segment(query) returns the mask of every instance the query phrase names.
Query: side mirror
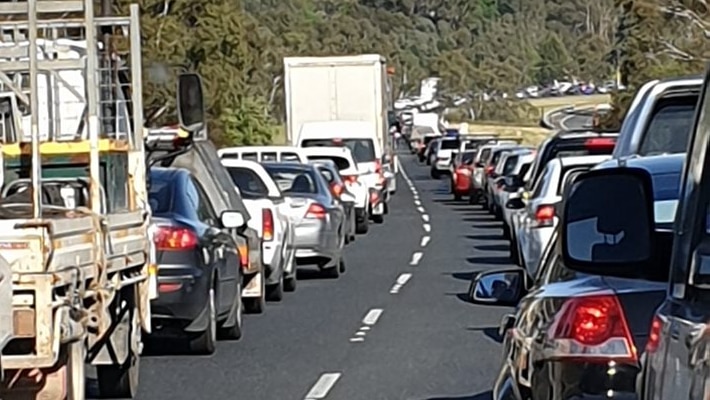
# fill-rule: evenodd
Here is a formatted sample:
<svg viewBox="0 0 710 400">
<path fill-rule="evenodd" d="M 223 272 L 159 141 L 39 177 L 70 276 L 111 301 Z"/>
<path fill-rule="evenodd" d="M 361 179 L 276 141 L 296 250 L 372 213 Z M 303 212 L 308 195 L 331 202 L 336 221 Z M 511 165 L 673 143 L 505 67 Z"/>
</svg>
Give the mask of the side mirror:
<svg viewBox="0 0 710 400">
<path fill-rule="evenodd" d="M 516 210 L 521 209 L 525 207 L 525 203 L 523 202 L 521 198 L 517 197 L 515 198 L 511 198 L 506 202 L 505 207 L 508 209 Z"/>
<path fill-rule="evenodd" d="M 470 290 L 470 299 L 472 303 L 494 305 L 515 306 L 524 295 L 526 290 L 526 282 L 527 276 L 524 269 L 520 268 L 511 268 L 486 271 L 479 274 L 472 280 Z"/>
<path fill-rule="evenodd" d="M 594 170 L 580 175 L 575 182 L 567 188 L 562 206 L 560 224 L 561 239 L 559 242 L 564 263 L 571 269 L 581 272 L 600 274 L 605 270 L 613 271 L 617 274 L 642 270 L 653 260 L 654 238 L 654 199 L 651 175 L 644 169 L 624 167 Z"/>
<path fill-rule="evenodd" d="M 205 123 L 205 110 L 202 85 L 201 79 L 199 75 L 192 73 L 187 74 L 181 74 L 178 79 L 177 99 L 179 124 L 182 129 L 188 132 L 192 133 L 201 131 L 204 127 Z"/>
<path fill-rule="evenodd" d="M 239 228 L 245 225 L 245 221 L 244 217 L 241 212 L 235 211 L 223 211 L 220 217 L 221 223 L 223 227 L 228 229 Z"/>
</svg>

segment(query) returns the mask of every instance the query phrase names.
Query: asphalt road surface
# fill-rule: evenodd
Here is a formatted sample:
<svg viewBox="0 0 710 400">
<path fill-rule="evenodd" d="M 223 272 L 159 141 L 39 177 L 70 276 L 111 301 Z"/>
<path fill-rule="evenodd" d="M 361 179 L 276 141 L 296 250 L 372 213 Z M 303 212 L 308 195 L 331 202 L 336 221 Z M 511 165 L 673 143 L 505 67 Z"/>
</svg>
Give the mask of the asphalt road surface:
<svg viewBox="0 0 710 400">
<path fill-rule="evenodd" d="M 390 212 L 383 225 L 372 225 L 367 236 L 360 236 L 346 251 L 347 273 L 336 281 L 320 278 L 315 274 L 305 274 L 295 293 L 288 294 L 281 304 L 271 304 L 263 315 L 246 317 L 244 338 L 237 342 L 220 342 L 216 354 L 211 357 L 168 355 L 147 356 L 142 359 L 139 399 L 154 400 L 169 399 L 332 400 L 488 400 L 501 358 L 497 328 L 502 315 L 511 309 L 473 305 L 463 300 L 473 272 L 507 264 L 508 247 L 501 238 L 501 226 L 478 206 L 452 202 L 447 180 L 430 180 L 428 167 L 415 162 L 411 156 L 402 154 L 400 158 L 405 172 L 398 175 L 398 191 L 391 203 Z"/>
</svg>

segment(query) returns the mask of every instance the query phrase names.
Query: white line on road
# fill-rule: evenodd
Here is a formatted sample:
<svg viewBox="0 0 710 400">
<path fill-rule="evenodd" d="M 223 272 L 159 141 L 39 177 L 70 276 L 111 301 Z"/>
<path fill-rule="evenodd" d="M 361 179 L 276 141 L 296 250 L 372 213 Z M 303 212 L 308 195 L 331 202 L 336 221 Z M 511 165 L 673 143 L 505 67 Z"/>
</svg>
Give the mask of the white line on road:
<svg viewBox="0 0 710 400">
<path fill-rule="evenodd" d="M 415 205 L 417 206 L 421 206 L 421 201 L 419 199 L 415 199 L 414 202 Z"/>
<path fill-rule="evenodd" d="M 430 224 L 423 224 L 423 228 L 426 232 L 430 232 L 431 231 L 431 227 Z"/>
<path fill-rule="evenodd" d="M 425 209 L 422 207 L 420 206 L 416 209 L 421 213 L 425 213 Z"/>
<path fill-rule="evenodd" d="M 368 326 L 363 326 L 358 330 L 363 331 L 369 331 L 371 328 Z"/>
<path fill-rule="evenodd" d="M 411 273 L 402 273 L 398 278 L 396 282 L 401 285 L 403 286 L 404 285 L 411 279 L 412 275 Z"/>
<path fill-rule="evenodd" d="M 354 337 L 349 339 L 350 342 L 363 342 L 364 340 L 364 338 L 362 337 Z M 305 400 L 309 400 L 311 399 L 307 399 Z"/>
<path fill-rule="evenodd" d="M 399 284 L 397 283 L 396 282 L 390 290 L 390 294 L 395 294 L 399 293 L 399 289 L 400 290 L 402 286 Z"/>
<path fill-rule="evenodd" d="M 355 335 L 361 337 L 366 335 L 367 333 L 364 331 L 359 331 L 355 333 Z"/>
<path fill-rule="evenodd" d="M 311 389 L 306 396 L 306 400 L 313 400 L 324 399 L 335 384 L 341 376 L 341 373 L 323 373 Z"/>
<path fill-rule="evenodd" d="M 422 218 L 425 222 L 429 222 L 429 216 L 428 214 L 424 214 L 423 213 Z"/>
<path fill-rule="evenodd" d="M 423 253 L 421 252 L 414 252 L 412 256 L 412 260 L 410 261 L 410 265 L 415 266 L 413 265 L 417 265 L 423 256 Z"/>
<path fill-rule="evenodd" d="M 420 245 L 421 247 L 425 247 L 429 242 L 430 241 L 430 237 L 429 236 L 425 236 L 423 237 L 422 237 Z"/>
<path fill-rule="evenodd" d="M 383 309 L 371 309 L 366 315 L 363 320 L 363 324 L 371 326 L 375 324 L 380 317 L 383 311 Z"/>
</svg>

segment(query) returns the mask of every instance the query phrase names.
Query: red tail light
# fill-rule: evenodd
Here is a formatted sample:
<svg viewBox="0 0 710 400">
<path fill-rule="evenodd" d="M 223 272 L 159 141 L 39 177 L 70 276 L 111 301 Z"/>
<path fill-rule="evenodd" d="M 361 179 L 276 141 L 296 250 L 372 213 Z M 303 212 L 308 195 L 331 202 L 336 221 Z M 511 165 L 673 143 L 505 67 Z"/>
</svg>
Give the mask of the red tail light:
<svg viewBox="0 0 710 400">
<path fill-rule="evenodd" d="M 471 170 L 465 167 L 460 167 L 456 169 L 456 173 L 457 175 L 470 176 L 471 174 Z"/>
<path fill-rule="evenodd" d="M 554 222 L 555 212 L 555 207 L 551 205 L 541 205 L 537 207 L 535 215 L 535 219 L 538 227 L 547 227 L 552 226 Z"/>
<path fill-rule="evenodd" d="M 378 173 L 382 173 L 382 164 L 380 160 L 376 160 L 375 163 L 375 172 Z"/>
<path fill-rule="evenodd" d="M 269 241 L 273 240 L 274 230 L 274 221 L 272 211 L 269 209 L 262 209 L 262 235 L 264 241 Z"/>
<path fill-rule="evenodd" d="M 647 343 L 646 346 L 646 352 L 651 353 L 655 352 L 658 348 L 660 344 L 661 333 L 663 325 L 662 320 L 658 316 L 654 316 L 652 321 Z"/>
<path fill-rule="evenodd" d="M 305 218 L 320 219 L 325 219 L 327 215 L 327 211 L 322 205 L 315 203 L 311 204 L 305 215 Z"/>
<path fill-rule="evenodd" d="M 154 241 L 156 245 L 156 249 L 160 251 L 177 251 L 194 249 L 197 245 L 199 241 L 196 234 L 190 228 L 166 227 L 159 227 L 154 237 Z"/>
<path fill-rule="evenodd" d="M 585 141 L 585 147 L 590 150 L 605 150 L 612 151 L 614 148 L 616 143 L 616 139 L 612 138 L 592 138 Z"/>
<path fill-rule="evenodd" d="M 494 170 L 494 166 L 490 165 L 489 165 L 485 167 L 485 173 L 486 175 L 490 175 L 492 174 Z"/>
<path fill-rule="evenodd" d="M 349 176 L 344 176 L 342 177 L 345 183 L 348 184 L 353 184 L 357 182 L 357 176 L 355 175 L 347 175 Z"/>
<path fill-rule="evenodd" d="M 581 359 L 588 362 L 607 362 L 611 360 L 633 362 L 638 361 L 637 352 L 622 308 L 616 296 L 612 295 L 597 295 L 595 296 L 577 297 L 567 300 L 550 329 L 550 338 L 556 343 L 552 345 L 554 358 L 564 358 Z"/>
<path fill-rule="evenodd" d="M 249 267 L 249 250 L 247 245 L 245 244 L 239 244 L 238 247 L 239 254 L 240 266 L 243 269 L 248 269 Z"/>
</svg>

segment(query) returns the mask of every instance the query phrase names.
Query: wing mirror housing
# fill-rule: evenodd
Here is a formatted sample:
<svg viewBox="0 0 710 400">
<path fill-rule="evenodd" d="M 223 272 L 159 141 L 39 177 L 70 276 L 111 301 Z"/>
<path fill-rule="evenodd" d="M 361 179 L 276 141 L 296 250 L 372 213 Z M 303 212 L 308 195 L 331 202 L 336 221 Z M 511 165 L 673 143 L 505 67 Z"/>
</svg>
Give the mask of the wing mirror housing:
<svg viewBox="0 0 710 400">
<path fill-rule="evenodd" d="M 510 199 L 506 202 L 505 206 L 507 209 L 516 210 L 522 209 L 525 207 L 525 203 L 523 202 L 522 198 L 518 197 L 513 197 L 515 198 L 508 198 Z"/>
<path fill-rule="evenodd" d="M 626 167 L 616 167 L 589 171 L 579 176 L 575 182 L 568 186 L 558 214 L 560 218 L 560 253 L 566 266 L 575 271 L 586 273 L 602 274 L 606 271 L 612 271 L 617 275 L 633 274 L 650 266 L 654 258 L 654 203 L 652 178 L 645 169 Z"/>
<path fill-rule="evenodd" d="M 486 271 L 480 273 L 472 279 L 469 291 L 469 296 L 472 303 L 478 304 L 508 306 L 515 306 L 526 293 L 527 287 L 527 274 L 523 268 L 507 268 Z"/>
<path fill-rule="evenodd" d="M 178 78 L 177 97 L 179 125 L 181 129 L 192 134 L 202 131 L 205 126 L 205 109 L 201 77 L 197 74 L 193 73 L 181 74 Z"/>
<path fill-rule="evenodd" d="M 224 228 L 231 229 L 243 227 L 245 225 L 246 221 L 244 217 L 241 212 L 226 210 L 228 211 L 223 211 L 220 217 L 221 223 Z"/>
</svg>

